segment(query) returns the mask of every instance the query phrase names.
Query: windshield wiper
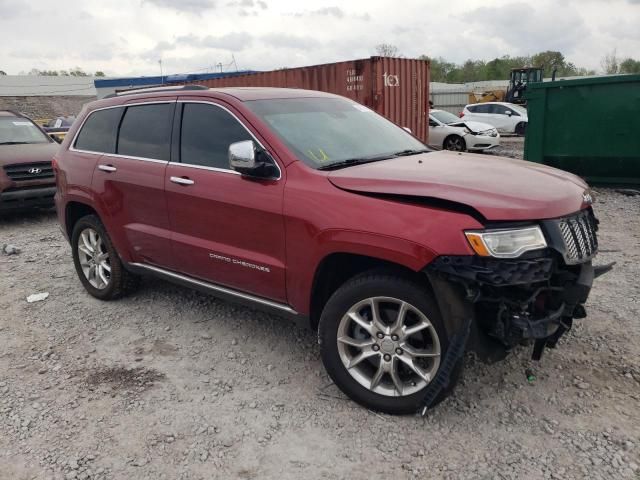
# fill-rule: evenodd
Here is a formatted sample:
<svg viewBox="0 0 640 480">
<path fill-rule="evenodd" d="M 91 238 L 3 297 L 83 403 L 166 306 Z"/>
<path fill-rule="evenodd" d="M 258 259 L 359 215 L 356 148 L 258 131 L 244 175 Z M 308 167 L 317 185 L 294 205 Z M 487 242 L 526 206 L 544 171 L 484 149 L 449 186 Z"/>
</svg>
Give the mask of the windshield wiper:
<svg viewBox="0 0 640 480">
<path fill-rule="evenodd" d="M 371 157 L 353 158 L 340 161 L 318 167 L 318 170 L 330 170 L 342 168 L 350 166 L 368 163 L 394 158 L 396 156 L 393 154 L 384 154 L 386 155 Z"/>
<path fill-rule="evenodd" d="M 417 149 L 419 150 L 413 149 L 407 149 L 393 154 L 394 157 L 407 156 L 413 155 L 430 152 L 432 150 L 428 149 Z"/>
<path fill-rule="evenodd" d="M 0 145 L 12 145 L 25 144 L 29 144 L 29 142 L 19 141 L 10 141 L 6 142 L 0 142 Z"/>
</svg>

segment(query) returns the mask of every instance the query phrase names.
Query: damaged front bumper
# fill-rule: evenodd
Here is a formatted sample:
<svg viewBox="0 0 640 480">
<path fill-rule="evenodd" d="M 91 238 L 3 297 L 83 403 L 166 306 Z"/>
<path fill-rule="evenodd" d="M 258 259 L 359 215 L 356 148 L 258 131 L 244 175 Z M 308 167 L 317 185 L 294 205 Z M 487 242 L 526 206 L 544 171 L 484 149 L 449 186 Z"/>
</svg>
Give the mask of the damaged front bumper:
<svg viewBox="0 0 640 480">
<path fill-rule="evenodd" d="M 440 256 L 424 270 L 429 277 L 443 314 L 456 331 L 468 318 L 473 320 L 468 348 L 475 350 L 481 358 L 490 361 L 501 358 L 513 346 L 534 343 L 533 358 L 539 359 L 545 347 L 553 348 L 563 334 L 571 328 L 573 320 L 586 317 L 585 305 L 595 278 L 611 269 L 613 264 L 594 268 L 592 260 L 597 251 L 597 221 L 589 209 L 571 217 L 541 222 L 549 245 L 546 249 L 528 253 L 516 259 L 504 259 L 474 256 Z"/>
</svg>

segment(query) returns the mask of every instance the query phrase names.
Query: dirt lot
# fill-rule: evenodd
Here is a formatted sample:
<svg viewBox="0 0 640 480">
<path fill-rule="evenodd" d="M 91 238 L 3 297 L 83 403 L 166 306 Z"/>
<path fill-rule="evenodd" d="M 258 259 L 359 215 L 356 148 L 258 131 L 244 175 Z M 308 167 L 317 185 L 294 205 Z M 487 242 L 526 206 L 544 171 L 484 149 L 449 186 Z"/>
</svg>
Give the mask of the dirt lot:
<svg viewBox="0 0 640 480">
<path fill-rule="evenodd" d="M 490 479 L 499 478 L 588 478 L 593 479 L 640 478 L 640 293 L 640 197 L 628 197 L 612 191 L 598 190 L 597 211 L 602 221 L 599 263 L 618 261 L 615 271 L 598 280 L 587 307 L 590 315 L 562 340 L 559 350 L 548 352 L 535 368 L 537 379 L 530 385 L 525 377 L 529 349 L 519 350 L 502 363 L 486 367 L 467 357 L 465 376 L 454 396 L 423 418 L 381 416 L 355 405 L 331 385 L 321 366 L 314 332 L 292 327 L 285 321 L 156 280 L 146 280 L 138 293 L 117 302 L 103 303 L 85 293 L 75 275 L 68 247 L 51 212 L 0 218 L 0 243 L 14 244 L 23 250 L 20 254 L 0 255 L 0 479 L 208 479 L 212 478 L 273 479 L 323 478 L 327 479 L 410 478 Z M 44 301 L 27 303 L 27 295 L 49 292 Z"/>
<path fill-rule="evenodd" d="M 501 136 L 500 142 L 500 146 L 484 153 L 492 155 L 501 156 L 512 158 L 522 159 L 524 151 L 524 137 L 510 136 Z"/>
</svg>

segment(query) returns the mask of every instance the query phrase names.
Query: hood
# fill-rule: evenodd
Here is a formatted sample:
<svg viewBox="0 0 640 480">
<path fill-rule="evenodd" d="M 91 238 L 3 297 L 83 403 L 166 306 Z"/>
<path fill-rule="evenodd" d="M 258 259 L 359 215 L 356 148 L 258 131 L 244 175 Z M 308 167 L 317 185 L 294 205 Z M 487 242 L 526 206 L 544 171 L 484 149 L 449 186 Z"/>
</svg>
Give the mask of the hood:
<svg viewBox="0 0 640 480">
<path fill-rule="evenodd" d="M 457 127 L 465 127 L 472 131 L 472 132 L 477 133 L 488 130 L 491 130 L 495 128 L 494 126 L 485 123 L 472 121 L 461 120 L 461 121 L 449 124 L 446 126 Z"/>
<path fill-rule="evenodd" d="M 403 157 L 350 167 L 330 172 L 329 179 L 332 184 L 344 190 L 372 194 L 397 195 L 437 199 L 465 205 L 476 210 L 487 220 L 521 221 L 561 217 L 575 212 L 586 206 L 583 200 L 583 194 L 588 187 L 578 176 L 539 164 L 524 161 L 485 155 L 439 151 L 419 155 Z"/>
<path fill-rule="evenodd" d="M 0 166 L 24 163 L 51 161 L 59 148 L 58 143 L 42 143 L 40 144 L 0 145 Z"/>
</svg>

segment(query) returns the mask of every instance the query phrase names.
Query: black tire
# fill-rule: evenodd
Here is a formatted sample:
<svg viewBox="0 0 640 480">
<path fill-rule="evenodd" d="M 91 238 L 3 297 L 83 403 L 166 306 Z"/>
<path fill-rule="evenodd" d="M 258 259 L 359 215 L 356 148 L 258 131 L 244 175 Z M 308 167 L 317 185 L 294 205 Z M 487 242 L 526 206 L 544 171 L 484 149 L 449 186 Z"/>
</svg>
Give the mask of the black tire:
<svg viewBox="0 0 640 480">
<path fill-rule="evenodd" d="M 88 215 L 78 220 L 74 226 L 71 238 L 71 243 L 74 265 L 78 276 L 85 289 L 93 296 L 101 300 L 111 300 L 116 299 L 136 289 L 139 284 L 139 277 L 127 271 L 119 257 L 104 226 L 98 217 L 94 215 Z M 80 254 L 78 246 L 81 234 L 87 229 L 91 229 L 98 233 L 108 257 L 111 270 L 109 276 L 109 280 L 104 288 L 97 288 L 91 284 L 84 272 L 81 265 Z"/>
<path fill-rule="evenodd" d="M 453 151 L 462 152 L 466 150 L 466 143 L 464 139 L 458 135 L 451 135 L 445 139 L 443 143 L 443 149 Z"/>
<path fill-rule="evenodd" d="M 515 134 L 520 136 L 524 136 L 526 132 L 526 129 L 527 125 L 525 122 L 521 122 L 517 124 L 515 128 Z"/>
<path fill-rule="evenodd" d="M 346 282 L 331 297 L 325 306 L 320 319 L 318 332 L 323 363 L 329 375 L 337 386 L 348 396 L 358 403 L 370 409 L 390 414 L 413 414 L 421 408 L 427 386 L 414 393 L 403 396 L 388 396 L 374 392 L 357 381 L 349 372 L 340 356 L 338 344 L 339 326 L 342 319 L 352 306 L 365 299 L 378 296 L 395 298 L 408 303 L 427 316 L 438 336 L 442 361 L 449 346 L 449 338 L 436 302 L 429 290 L 424 286 L 409 278 L 392 272 L 376 271 L 359 275 Z M 461 373 L 462 367 L 462 359 L 451 374 L 449 385 L 446 390 L 440 392 L 430 406 L 435 406 L 448 396 L 453 389 Z M 441 360 L 438 371 L 443 364 Z"/>
</svg>

